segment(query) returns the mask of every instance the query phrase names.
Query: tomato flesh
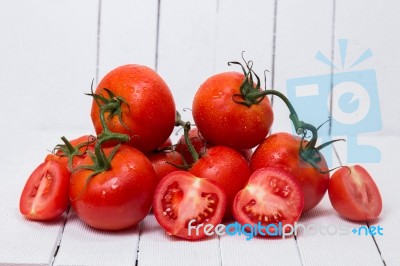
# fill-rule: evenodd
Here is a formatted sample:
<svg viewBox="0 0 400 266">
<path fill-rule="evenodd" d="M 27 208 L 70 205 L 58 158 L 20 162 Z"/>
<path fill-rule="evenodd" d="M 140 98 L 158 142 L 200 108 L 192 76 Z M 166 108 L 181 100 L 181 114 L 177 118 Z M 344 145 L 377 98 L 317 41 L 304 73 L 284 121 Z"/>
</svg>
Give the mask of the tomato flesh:
<svg viewBox="0 0 400 266">
<path fill-rule="evenodd" d="M 335 210 L 342 216 L 348 219 L 356 221 L 365 221 L 375 219 L 378 217 L 382 209 L 382 199 L 378 188 L 370 174 L 361 165 L 354 165 L 356 166 L 344 167 L 337 170 L 332 176 L 329 182 L 328 192 L 331 203 Z"/>
<path fill-rule="evenodd" d="M 50 160 L 51 161 L 45 161 L 36 168 L 28 179 L 22 192 L 20 200 L 20 212 L 26 217 L 33 220 L 50 220 L 58 217 L 67 209 L 69 201 L 68 194 L 69 176 L 69 172 L 58 163 Z"/>
<path fill-rule="evenodd" d="M 155 195 L 153 205 L 153 211 L 158 222 L 166 231 L 170 235 L 176 236 L 181 238 L 193 240 L 205 237 L 205 233 L 199 229 L 199 235 L 193 232 L 189 232 L 188 227 L 189 221 L 193 227 L 202 224 L 209 224 L 216 226 L 222 219 L 224 215 L 226 200 L 225 194 L 220 188 L 204 179 L 195 176 L 187 172 L 181 171 L 177 171 L 165 176 L 158 185 Z"/>
<path fill-rule="evenodd" d="M 271 168 L 263 168 L 254 172 L 250 178 L 247 186 L 236 195 L 233 209 L 236 220 L 242 224 L 255 224 L 260 223 L 264 226 L 271 224 L 279 225 L 279 223 L 286 224 L 294 224 L 299 218 L 302 212 L 304 205 L 304 197 L 300 185 L 292 175 L 279 169 Z"/>
</svg>

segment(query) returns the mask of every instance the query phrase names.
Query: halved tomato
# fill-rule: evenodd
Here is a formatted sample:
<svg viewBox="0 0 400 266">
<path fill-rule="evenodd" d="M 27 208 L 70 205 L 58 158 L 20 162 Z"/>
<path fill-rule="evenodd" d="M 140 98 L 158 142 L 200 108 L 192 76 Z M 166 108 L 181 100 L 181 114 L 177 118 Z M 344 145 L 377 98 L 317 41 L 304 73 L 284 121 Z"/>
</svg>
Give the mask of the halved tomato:
<svg viewBox="0 0 400 266">
<path fill-rule="evenodd" d="M 377 218 L 381 212 L 382 208 L 382 199 L 378 188 L 371 176 L 361 165 L 354 165 L 356 166 L 344 167 L 337 170 L 332 176 L 329 182 L 328 192 L 331 203 L 335 210 L 342 216 L 348 219 L 356 221 L 365 221 Z"/>
<path fill-rule="evenodd" d="M 28 179 L 22 192 L 20 200 L 20 212 L 26 217 L 33 220 L 50 220 L 58 217 L 67 209 L 69 201 L 68 190 L 70 173 L 66 168 L 61 166 L 58 162 L 51 160 L 47 160 L 38 166 L 32 173 Z"/>
<path fill-rule="evenodd" d="M 302 212 L 304 205 L 304 196 L 300 185 L 294 176 L 278 168 L 261 168 L 253 173 L 250 178 L 247 185 L 243 190 L 239 191 L 235 198 L 233 208 L 234 215 L 237 221 L 242 224 L 258 225 L 259 223 L 269 229 L 261 229 L 264 235 L 275 236 L 279 234 L 275 229 L 279 227 L 279 222 L 283 226 L 287 224 L 293 225 L 299 218 Z M 272 223 L 276 226 L 269 227 Z"/>
<path fill-rule="evenodd" d="M 169 235 L 173 235 L 182 238 L 192 240 L 200 239 L 206 236 L 204 230 L 191 230 L 189 224 L 194 227 L 199 227 L 208 225 L 214 227 L 220 223 L 224 215 L 226 202 L 226 197 L 223 191 L 219 187 L 204 179 L 195 176 L 185 171 L 176 171 L 165 176 L 158 185 L 154 196 L 153 209 L 154 214 L 158 222 L 165 230 Z"/>
</svg>

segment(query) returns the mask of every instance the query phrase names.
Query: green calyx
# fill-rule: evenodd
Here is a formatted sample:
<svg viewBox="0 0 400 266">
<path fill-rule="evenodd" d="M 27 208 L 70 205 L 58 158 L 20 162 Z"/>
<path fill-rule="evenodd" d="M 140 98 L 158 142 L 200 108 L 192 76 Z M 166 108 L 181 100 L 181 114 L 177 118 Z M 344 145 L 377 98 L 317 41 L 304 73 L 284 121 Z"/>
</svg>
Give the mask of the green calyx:
<svg viewBox="0 0 400 266">
<path fill-rule="evenodd" d="M 94 136 L 89 136 L 87 140 L 88 141 L 83 142 L 79 144 L 74 147 L 66 138 L 64 135 L 61 139 L 64 143 L 65 144 L 59 144 L 53 149 L 52 153 L 55 155 L 62 157 L 67 157 L 68 159 L 68 168 L 70 172 L 74 172 L 72 161 L 73 163 L 73 158 L 76 156 L 80 157 L 85 155 L 87 150 L 88 146 L 92 144 L 97 140 Z M 82 151 L 82 148 L 86 148 L 84 149 Z"/>
<path fill-rule="evenodd" d="M 322 125 L 317 128 L 311 124 L 305 122 L 299 119 L 298 115 L 288 98 L 280 92 L 275 90 L 262 90 L 260 84 L 260 79 L 256 73 L 252 70 L 253 62 L 245 60 L 242 52 L 242 58 L 246 66 L 239 62 L 229 62 L 228 65 L 237 64 L 235 65 L 240 65 L 245 76 L 240 88 L 240 94 L 235 94 L 232 96 L 232 100 L 237 103 L 249 107 L 254 104 L 258 104 L 268 95 L 274 95 L 281 99 L 286 105 L 290 112 L 289 117 L 295 129 L 296 133 L 302 137 L 302 140 L 300 144 L 299 155 L 302 159 L 321 173 L 327 173 L 337 168 L 324 171 L 318 167 L 318 163 L 322 160 L 320 152 L 321 149 L 337 141 L 340 141 L 344 139 L 335 140 L 327 142 L 317 147 L 316 144 L 318 137 L 318 130 Z M 303 143 L 305 138 L 306 139 L 309 132 L 311 132 L 311 138 L 305 146 Z M 254 76 L 256 79 L 256 83 L 254 86 Z"/>
<path fill-rule="evenodd" d="M 83 165 L 78 167 L 77 170 L 82 169 L 86 169 L 94 172 L 88 177 L 88 181 L 93 177 L 98 174 L 106 171 L 111 168 L 111 161 L 119 148 L 121 143 L 129 142 L 129 136 L 125 134 L 117 133 L 111 131 L 107 126 L 106 119 L 110 119 L 116 115 L 118 118 L 121 124 L 125 125 L 122 120 L 122 116 L 121 105 L 126 102 L 123 98 L 119 96 L 115 96 L 109 89 L 104 88 L 108 95 L 108 97 L 105 97 L 101 94 L 97 94 L 93 93 L 93 89 L 88 95 L 92 97 L 99 107 L 99 116 L 102 128 L 102 132 L 97 136 L 97 141 L 94 147 L 94 153 L 91 151 L 87 151 L 87 153 L 91 158 L 94 164 L 90 165 Z M 117 144 L 108 156 L 105 153 L 102 147 L 103 144 L 109 141 L 115 141 Z M 107 118 L 106 118 L 106 114 L 108 114 Z"/>
<path fill-rule="evenodd" d="M 258 76 L 252 69 L 252 61 L 247 62 L 243 59 L 245 62 L 246 68 L 239 62 L 233 61 L 228 63 L 229 67 L 233 64 L 240 65 L 242 69 L 243 73 L 245 77 L 240 87 L 240 94 L 234 94 L 232 98 L 236 103 L 244 105 L 248 107 L 254 104 L 259 104 L 263 100 L 265 96 L 260 94 L 261 88 L 260 78 Z M 254 76 L 256 79 L 256 84 L 254 84 Z"/>
</svg>

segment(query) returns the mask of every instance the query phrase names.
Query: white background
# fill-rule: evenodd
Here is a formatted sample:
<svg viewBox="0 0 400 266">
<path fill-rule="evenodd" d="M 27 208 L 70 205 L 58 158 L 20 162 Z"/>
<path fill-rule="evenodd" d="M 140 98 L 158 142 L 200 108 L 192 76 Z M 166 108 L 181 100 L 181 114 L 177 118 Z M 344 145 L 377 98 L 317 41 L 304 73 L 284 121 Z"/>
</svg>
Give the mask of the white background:
<svg viewBox="0 0 400 266">
<path fill-rule="evenodd" d="M 139 265 L 382 265 L 400 265 L 400 236 L 397 226 L 400 219 L 398 192 L 400 185 L 397 167 L 400 142 L 398 77 L 400 72 L 399 21 L 400 4 L 396 1 L 328 0 L 291 1 L 287 0 L 207 0 L 203 1 L 185 0 L 50 1 L 2 0 L 0 11 L 0 136 L 1 150 L 0 193 L 2 197 L 0 219 L 0 264 L 109 265 L 134 265 L 137 259 Z M 338 39 L 348 39 L 348 60 L 352 61 L 369 47 L 374 56 L 358 66 L 358 70 L 371 69 L 376 70 L 383 130 L 358 136 L 360 141 L 375 146 L 381 151 L 381 163 L 365 164 L 380 187 L 384 203 L 384 209 L 380 219 L 370 224 L 384 227 L 384 236 L 301 236 L 285 240 L 257 239 L 248 242 L 242 237 L 222 237 L 191 243 L 166 236 L 153 217 L 149 216 L 138 227 L 119 233 L 100 232 L 83 225 L 72 212 L 58 221 L 47 223 L 27 222 L 18 212 L 19 196 L 27 177 L 63 135 L 73 138 L 85 133 L 94 133 L 90 118 L 91 99 L 83 94 L 89 92 L 92 79 L 96 82 L 110 70 L 120 65 L 130 63 L 143 64 L 157 70 L 171 88 L 177 105 L 186 120 L 191 120 L 190 112 L 182 112 L 183 108 L 190 108 L 193 96 L 200 84 L 208 77 L 216 73 L 235 69 L 226 65 L 229 60 L 241 60 L 241 52 L 246 50 L 245 57 L 254 60 L 255 69 L 259 74 L 268 68 L 267 85 L 286 93 L 286 81 L 293 78 L 336 73 L 329 67 L 314 59 L 318 50 L 334 62 L 339 63 Z M 352 228 L 364 225 L 351 223 L 335 214 L 326 196 L 318 207 L 301 218 L 302 223 L 336 224 Z M 272 132 L 291 130 L 285 106 L 275 98 L 273 106 L 276 118 Z M 336 149 L 342 162 L 346 163 L 346 144 L 337 144 Z"/>
</svg>

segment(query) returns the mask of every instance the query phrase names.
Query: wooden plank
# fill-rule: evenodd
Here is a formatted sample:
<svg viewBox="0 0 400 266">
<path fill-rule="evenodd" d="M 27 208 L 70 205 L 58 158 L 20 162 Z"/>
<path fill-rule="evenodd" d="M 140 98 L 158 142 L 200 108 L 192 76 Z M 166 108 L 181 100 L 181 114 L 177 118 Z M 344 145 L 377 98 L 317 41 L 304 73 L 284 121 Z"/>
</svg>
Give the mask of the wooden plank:
<svg viewBox="0 0 400 266">
<path fill-rule="evenodd" d="M 83 3 L 72 1 L 64 3 L 44 0 L 35 2 L 18 0 L 19 1 L 4 1 L 0 11 L 2 40 L 0 44 L 0 63 L 1 81 L 4 86 L 1 91 L 5 101 L 1 105 L 0 118 L 3 124 L 0 136 L 3 140 L 0 155 L 3 166 L 0 176 L 3 213 L 0 218 L 0 265 L 42 265 L 51 263 L 58 243 L 60 239 L 65 217 L 51 222 L 31 222 L 23 218 L 19 212 L 19 198 L 26 180 L 38 164 L 42 162 L 47 151 L 60 142 L 61 133 L 71 138 L 76 136 L 68 134 L 74 129 L 91 128 L 90 116 L 82 116 L 82 112 L 89 113 L 85 104 L 87 99 L 83 96 L 84 88 L 88 88 L 95 69 L 97 1 L 87 1 Z"/>
<path fill-rule="evenodd" d="M 240 235 L 236 234 L 232 236 L 228 235 L 220 236 L 220 244 L 222 263 L 224 265 L 302 265 L 295 239 L 291 237 L 287 239 L 275 238 L 257 237 L 247 240 L 245 235 Z M 229 222 L 233 222 L 233 220 Z"/>
<path fill-rule="evenodd" d="M 167 83 L 171 89 L 176 102 L 176 107 L 185 121 L 193 121 L 192 116 L 190 111 L 184 112 L 183 108 L 191 108 L 194 95 L 200 85 L 210 76 L 214 74 L 214 60 L 216 25 L 217 5 L 217 1 L 213 0 L 201 1 L 202 2 L 191 0 L 187 1 L 181 0 L 176 0 L 172 1 L 161 1 L 158 58 L 158 65 L 157 70 Z"/>
<path fill-rule="evenodd" d="M 65 221 L 65 216 L 53 221 L 45 222 L 41 222 L 29 221 L 22 216 L 19 211 L 19 202 L 21 193 L 26 181 L 32 172 L 44 159 L 49 150 L 57 144 L 61 142 L 60 138 L 62 134 L 69 138 L 74 138 L 84 133 L 80 131 L 55 131 L 31 130 L 17 131 L 10 129 L 2 129 L 0 139 L 8 139 L 2 143 L 2 148 L 0 151 L 0 160 L 4 162 L 0 176 L 1 183 L 0 190 L 2 197 L 2 214 L 0 217 L 0 251 L 0 265 L 42 265 L 51 263 L 58 244 L 61 238 L 61 234 Z"/>
<path fill-rule="evenodd" d="M 230 1 L 226 0 L 220 0 L 218 4 L 217 29 L 215 39 L 216 39 L 215 54 L 215 72 L 236 71 L 241 72 L 240 66 L 228 66 L 226 62 L 233 61 L 238 61 L 243 63 L 241 56 L 243 51 L 246 60 L 252 60 L 254 63 L 254 70 L 263 80 L 263 74 L 265 70 L 271 71 L 272 67 L 273 47 L 274 13 L 274 1 L 253 0 L 248 2 L 237 0 Z M 271 81 L 271 75 L 267 73 L 268 81 Z M 263 15 L 256 15 L 258 11 Z M 266 84 L 269 88 L 270 83 Z"/>
<path fill-rule="evenodd" d="M 76 0 L 62 3 L 44 0 L 34 2 L 19 0 L 17 1 L 3 1 L 0 13 L 1 20 L 0 27 L 2 38 L 0 45 L 0 62 L 1 82 L 6 85 L 2 89 L 2 97 L 13 100 L 5 101 L 2 105 L 2 110 L 10 110 L 0 112 L 0 119 L 8 122 L 6 126 L 17 129 L 40 128 L 44 129 L 57 128 L 69 129 L 74 128 L 86 129 L 91 127 L 90 116 L 81 114 L 88 114 L 90 110 L 87 97 L 82 94 L 90 90 L 90 84 L 95 73 L 96 51 L 97 1 L 93 0 L 82 3 Z M 8 119 L 9 115 L 21 119 Z M 14 107 L 18 102 L 18 108 Z"/>
<path fill-rule="evenodd" d="M 331 66 L 325 64 L 320 60 L 324 55 L 329 61 L 332 56 L 332 38 L 334 6 L 332 1 L 316 1 L 295 3 L 288 1 L 278 1 L 277 14 L 276 43 L 274 83 L 274 88 L 288 95 L 299 115 L 300 119 L 318 126 L 330 116 L 330 104 L 329 97 L 331 85 Z M 352 262 L 358 264 L 363 263 L 372 265 L 381 262 L 372 238 L 368 238 L 369 242 L 351 235 L 346 236 L 334 235 L 324 235 L 320 234 L 312 235 L 303 233 L 297 236 L 296 240 L 303 265 L 348 265 Z M 314 210 L 304 214 L 298 223 L 302 225 L 329 226 L 336 227 L 350 227 L 354 225 L 337 218 L 326 197 Z M 273 127 L 273 131 L 291 131 L 291 122 L 284 114 L 289 114 L 286 107 L 280 100 L 274 97 L 273 107 L 275 114 L 281 114 L 276 120 Z M 326 142 L 329 138 L 329 125 L 319 130 L 320 142 Z M 331 165 L 337 162 L 333 156 L 333 149 L 324 153 Z M 363 255 L 365 251 L 370 252 L 367 256 Z M 351 256 L 350 250 L 355 255 Z"/>
<path fill-rule="evenodd" d="M 184 120 L 192 120 L 190 111 L 183 113 L 183 108 L 191 108 L 193 97 L 199 85 L 209 76 L 213 74 L 214 60 L 216 17 L 216 1 L 204 1 L 200 2 L 192 0 L 188 1 L 177 0 L 173 1 L 161 1 L 160 14 L 160 23 L 157 70 L 170 87 L 176 100 L 177 109 L 182 115 Z M 203 241 L 189 242 L 167 236 L 162 228 L 158 225 L 153 216 L 145 218 L 139 244 L 139 265 L 204 265 L 205 261 L 211 265 L 220 265 L 219 241 L 217 237 Z M 173 135 L 173 140 L 178 137 Z"/>
<path fill-rule="evenodd" d="M 318 126 L 327 120 L 330 115 L 330 106 L 328 101 L 328 97 L 330 90 L 330 80 L 331 68 L 322 63 L 315 58 L 318 52 L 325 55 L 330 59 L 332 51 L 332 44 L 333 0 L 298 2 L 283 0 L 278 2 L 277 15 L 274 72 L 274 88 L 288 96 L 298 113 L 300 119 Z M 287 108 L 283 102 L 274 96 L 273 108 L 275 113 L 275 119 L 272 131 L 274 132 L 281 131 L 292 132 L 291 126 L 291 122 L 288 118 L 289 113 Z M 319 132 L 320 136 L 326 136 L 329 132 L 329 125 L 323 127 Z"/>
<path fill-rule="evenodd" d="M 116 232 L 112 232 L 96 230 L 85 224 L 79 219 L 72 209 L 68 216 L 66 225 L 64 229 L 60 247 L 54 263 L 55 266 L 68 265 L 124 265 L 135 265 L 137 256 L 137 247 L 139 240 L 139 227 L 137 226 L 129 229 Z"/>
<path fill-rule="evenodd" d="M 153 68 L 155 64 L 156 31 L 157 19 L 157 1 L 119 1 L 115 2 L 101 1 L 101 12 L 96 13 L 100 18 L 98 66 L 100 78 L 110 70 L 120 65 L 130 63 L 143 64 Z M 137 248 L 139 240 L 139 232 L 137 228 L 133 228 L 119 232 L 104 232 L 92 229 L 79 220 L 75 213 L 70 213 L 63 234 L 61 245 L 54 264 L 59 265 L 134 265 L 137 257 Z"/>
<path fill-rule="evenodd" d="M 220 257 L 219 242 L 217 237 L 213 237 L 198 241 L 188 241 L 173 237 L 167 235 L 157 222 L 153 215 L 149 215 L 145 219 L 142 225 L 141 236 L 140 234 L 138 265 L 194 265 L 192 266 L 208 264 L 209 265 L 221 265 Z"/>
<path fill-rule="evenodd" d="M 381 258 L 372 237 L 363 235 L 354 234 L 351 230 L 355 229 L 358 230 L 367 224 L 359 223 L 355 223 L 344 219 L 338 216 L 331 205 L 327 193 L 321 203 L 314 209 L 302 215 L 299 224 L 306 227 L 311 228 L 307 233 L 299 229 L 299 234 L 297 240 L 303 264 L 306 265 L 383 265 Z"/>
<path fill-rule="evenodd" d="M 219 1 L 217 23 L 215 65 L 216 73 L 227 71 L 242 71 L 238 66 L 232 67 L 227 66 L 227 61 L 237 61 L 242 62 L 241 55 L 242 51 L 245 51 L 244 55 L 245 59 L 254 61 L 254 69 L 262 80 L 265 69 L 272 70 L 273 44 L 274 15 L 274 1 Z M 267 261 L 270 265 L 300 265 L 301 263 L 295 240 L 292 238 L 283 241 L 279 239 L 269 239 L 256 237 L 246 242 L 246 236 L 233 236 L 225 235 L 220 238 L 220 245 L 222 265 L 265 265 Z M 270 87 L 271 75 L 267 73 L 267 87 Z M 253 11 L 256 10 L 263 15 L 258 15 Z"/>
<path fill-rule="evenodd" d="M 373 120 L 375 123 L 371 125 L 365 124 L 360 127 L 361 134 L 367 134 L 365 131 L 387 135 L 397 135 L 400 131 L 400 124 L 397 123 L 396 114 L 400 111 L 400 107 L 394 100 L 398 95 L 397 82 L 397 74 L 400 70 L 400 66 L 398 63 L 400 59 L 400 52 L 396 43 L 400 26 L 397 22 L 400 9 L 400 2 L 391 0 L 385 1 L 384 5 L 371 0 L 367 1 L 363 1 L 359 0 L 350 2 L 339 0 L 336 3 L 336 14 L 335 33 L 336 39 L 348 40 L 344 68 L 341 67 L 340 52 L 338 44 L 336 45 L 335 56 L 335 63 L 339 66 L 335 73 L 370 70 L 373 73 L 367 73 L 363 77 L 359 72 L 357 76 L 350 76 L 346 78 L 355 83 L 363 82 L 360 86 L 366 90 L 366 94 L 370 96 L 370 111 L 378 109 L 377 118 L 372 119 L 371 112 L 365 120 Z M 359 104 L 362 105 L 365 97 L 356 95 L 361 98 Z M 381 100 L 377 103 L 373 100 L 377 98 Z M 354 114 L 361 116 L 361 111 Z M 379 110 L 382 124 L 379 121 Z M 348 112 L 354 111 L 350 109 Z"/>
<path fill-rule="evenodd" d="M 145 1 L 136 0 L 132 1 L 124 0 L 116 1 L 101 1 L 100 25 L 99 40 L 99 72 L 98 81 L 111 70 L 118 66 L 126 64 L 142 64 L 154 69 L 156 60 L 157 17 L 158 9 L 158 5 L 157 0 Z"/>
</svg>

